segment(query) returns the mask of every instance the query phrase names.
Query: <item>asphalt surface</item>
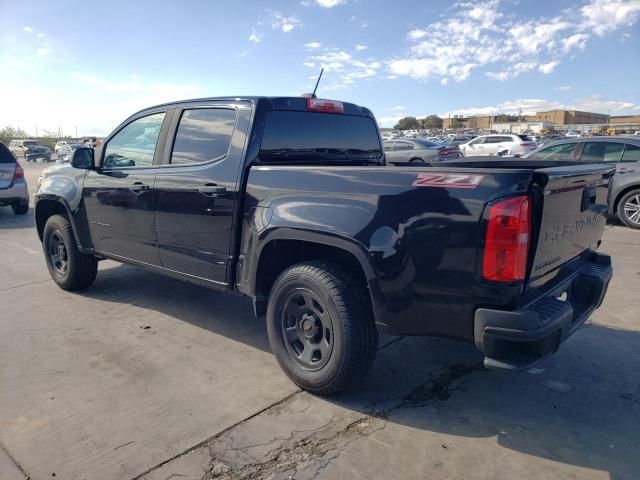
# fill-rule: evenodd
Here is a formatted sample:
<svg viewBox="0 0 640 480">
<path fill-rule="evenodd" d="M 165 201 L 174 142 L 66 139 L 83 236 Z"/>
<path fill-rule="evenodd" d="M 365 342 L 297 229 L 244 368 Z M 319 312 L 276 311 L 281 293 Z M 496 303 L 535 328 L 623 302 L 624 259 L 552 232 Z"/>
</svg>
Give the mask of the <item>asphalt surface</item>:
<svg viewBox="0 0 640 480">
<path fill-rule="evenodd" d="M 442 339 L 384 337 L 370 374 L 355 391 L 330 398 L 314 397 L 298 390 L 281 372 L 269 351 L 264 323 L 253 318 L 248 300 L 224 295 L 109 261 L 101 262 L 97 280 L 89 291 L 76 294 L 62 291 L 49 279 L 31 214 L 17 218 L 8 207 L 0 211 L 0 479 L 133 479 L 376 478 L 483 479 L 640 479 L 640 335 L 640 232 L 608 225 L 602 250 L 613 255 L 615 274 L 604 304 L 593 316 L 590 324 L 576 333 L 558 353 L 527 373 L 513 374 L 484 371 L 479 354 L 472 346 Z M 24 167 L 32 191 L 42 166 L 29 164 Z"/>
</svg>

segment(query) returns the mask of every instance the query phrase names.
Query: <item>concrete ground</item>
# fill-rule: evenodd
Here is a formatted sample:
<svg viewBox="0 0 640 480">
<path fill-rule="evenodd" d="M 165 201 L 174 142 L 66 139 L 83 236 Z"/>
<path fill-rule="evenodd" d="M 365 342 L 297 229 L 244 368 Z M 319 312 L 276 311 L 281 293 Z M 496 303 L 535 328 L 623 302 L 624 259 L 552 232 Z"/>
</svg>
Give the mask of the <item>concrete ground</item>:
<svg viewBox="0 0 640 480">
<path fill-rule="evenodd" d="M 615 274 L 605 304 L 593 315 L 591 324 L 576 333 L 555 355 L 527 373 L 513 374 L 484 371 L 480 355 L 469 345 L 433 338 L 383 338 L 372 372 L 355 391 L 327 399 L 307 395 L 289 382 L 270 355 L 264 323 L 253 318 L 249 303 L 240 297 L 227 296 L 111 262 L 101 262 L 99 276 L 90 290 L 81 294 L 65 293 L 49 280 L 31 214 L 15 218 L 9 208 L 0 208 L 0 371 L 0 479 L 191 479 L 318 478 L 541 479 L 640 479 L 640 335 L 640 232 L 608 225 L 602 250 L 613 255 Z M 24 167 L 32 189 L 42 166 L 29 164 Z"/>
</svg>

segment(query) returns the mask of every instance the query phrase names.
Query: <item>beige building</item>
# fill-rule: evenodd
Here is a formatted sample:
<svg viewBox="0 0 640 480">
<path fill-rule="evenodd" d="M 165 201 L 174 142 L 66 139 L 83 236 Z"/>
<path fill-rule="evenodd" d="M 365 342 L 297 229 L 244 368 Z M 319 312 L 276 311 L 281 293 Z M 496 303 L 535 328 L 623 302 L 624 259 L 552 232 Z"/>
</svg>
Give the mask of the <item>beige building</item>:
<svg viewBox="0 0 640 480">
<path fill-rule="evenodd" d="M 613 116 L 609 118 L 609 124 L 640 124 L 640 115 L 626 115 L 622 116 Z"/>
<path fill-rule="evenodd" d="M 555 124 L 563 125 L 578 124 L 595 124 L 608 123 L 609 117 L 608 115 L 596 113 L 573 110 L 550 110 L 552 111 L 537 112 L 534 118 L 538 121 L 546 121 Z"/>
</svg>

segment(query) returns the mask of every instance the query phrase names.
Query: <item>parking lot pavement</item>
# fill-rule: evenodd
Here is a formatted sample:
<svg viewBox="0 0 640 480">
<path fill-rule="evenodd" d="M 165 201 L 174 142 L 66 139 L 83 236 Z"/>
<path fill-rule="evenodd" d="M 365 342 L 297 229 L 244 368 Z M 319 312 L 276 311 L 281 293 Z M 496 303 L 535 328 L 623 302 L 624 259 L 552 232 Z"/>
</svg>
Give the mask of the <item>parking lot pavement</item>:
<svg viewBox="0 0 640 480">
<path fill-rule="evenodd" d="M 0 479 L 22 478 L 21 468 L 32 479 L 72 479 L 329 478 L 499 478 L 635 479 L 640 471 L 637 449 L 640 441 L 640 307 L 637 291 L 640 280 L 640 233 L 609 225 L 602 249 L 613 255 L 615 272 L 605 304 L 592 318 L 592 324 L 576 333 L 556 354 L 528 373 L 512 374 L 484 371 L 479 354 L 471 346 L 442 339 L 384 337 L 373 370 L 356 391 L 329 398 L 314 397 L 296 389 L 281 372 L 269 352 L 264 324 L 252 317 L 249 303 L 242 298 L 226 296 L 112 262 L 101 262 L 99 276 L 90 290 L 81 294 L 64 293 L 49 280 L 31 215 L 19 218 L 2 207 L 0 219 L 0 375 Z M 34 186 L 40 166 L 26 167 L 28 181 Z"/>
</svg>

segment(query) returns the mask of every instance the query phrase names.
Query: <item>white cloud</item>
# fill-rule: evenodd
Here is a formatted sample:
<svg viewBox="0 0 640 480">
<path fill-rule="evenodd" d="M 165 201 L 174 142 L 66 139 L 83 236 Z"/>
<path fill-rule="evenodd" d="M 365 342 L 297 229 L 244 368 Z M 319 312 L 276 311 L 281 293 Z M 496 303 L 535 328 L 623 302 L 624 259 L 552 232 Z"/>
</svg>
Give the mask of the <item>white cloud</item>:
<svg viewBox="0 0 640 480">
<path fill-rule="evenodd" d="M 363 45 L 356 45 L 355 49 L 357 50 L 355 51 L 362 51 L 367 49 L 367 46 Z"/>
<path fill-rule="evenodd" d="M 45 56 L 49 54 L 50 53 L 50 49 L 48 46 L 44 46 L 36 49 L 36 54 L 39 56 Z"/>
<path fill-rule="evenodd" d="M 443 19 L 409 30 L 406 35 L 410 46 L 405 53 L 386 61 L 391 76 L 406 76 L 420 80 L 436 79 L 445 84 L 451 81 L 462 81 L 468 78 L 473 71 L 495 66 L 484 73 L 489 77 L 501 81 L 512 79 L 527 72 L 539 71 L 544 74 L 552 73 L 565 56 L 576 50 L 584 49 L 592 34 L 602 35 L 621 27 L 633 25 L 640 17 L 640 0 L 591 0 L 578 10 L 565 10 L 559 16 L 530 18 L 526 22 L 512 14 L 512 4 L 498 0 L 482 0 L 477 2 L 457 2 L 452 14 Z"/>
<path fill-rule="evenodd" d="M 341 4 L 345 3 L 345 1 L 343 0 L 315 0 L 315 3 L 319 6 L 325 8 L 332 8 Z"/>
<path fill-rule="evenodd" d="M 636 0 L 591 0 L 580 9 L 583 19 L 582 28 L 591 30 L 597 35 L 601 36 L 622 26 L 631 26 L 637 21 L 640 14 L 640 1 Z"/>
<path fill-rule="evenodd" d="M 33 29 L 32 28 L 28 26 L 24 26 L 23 28 L 23 32 L 24 31 L 28 33 L 32 33 L 33 31 Z"/>
<path fill-rule="evenodd" d="M 355 85 L 359 80 L 372 78 L 375 77 L 383 66 L 381 62 L 371 59 L 358 58 L 343 50 L 335 49 L 325 48 L 320 52 L 310 56 L 306 59 L 305 66 L 321 67 L 325 69 L 325 76 L 323 76 L 322 89 L 327 91 L 345 89 Z"/>
<path fill-rule="evenodd" d="M 636 104 L 629 102 L 614 100 L 610 100 L 598 95 L 585 98 L 577 99 L 573 103 L 565 104 L 556 101 L 543 99 L 529 98 L 511 100 L 494 105 L 481 107 L 476 107 L 454 110 L 440 114 L 440 116 L 445 117 L 449 115 L 480 116 L 485 115 L 508 114 L 517 114 L 521 111 L 523 115 L 531 115 L 537 112 L 559 109 L 575 110 L 597 112 L 607 114 L 623 114 L 638 108 L 640 104 Z"/>
<path fill-rule="evenodd" d="M 259 36 L 254 28 L 252 31 L 251 35 L 249 37 L 249 41 L 255 43 L 260 43 L 261 39 L 261 37 Z"/>
<path fill-rule="evenodd" d="M 581 50 L 585 48 L 588 38 L 589 40 L 590 35 L 582 33 L 577 33 L 561 40 L 562 46 L 562 51 L 565 53 L 569 53 L 572 49 L 577 48 Z"/>
<path fill-rule="evenodd" d="M 323 45 L 319 42 L 311 42 L 304 44 L 304 46 L 307 49 L 317 49 L 321 47 Z"/>
<path fill-rule="evenodd" d="M 559 86 L 555 87 L 555 90 L 558 91 L 569 91 L 573 89 L 571 88 L 573 87 L 564 85 L 565 86 Z"/>
<path fill-rule="evenodd" d="M 539 71 L 544 74 L 549 74 L 554 70 L 556 66 L 558 66 L 560 62 L 558 61 L 551 61 L 551 62 L 544 64 L 539 65 L 538 68 Z"/>
<path fill-rule="evenodd" d="M 294 16 L 286 16 L 278 12 L 270 12 L 271 16 L 271 25 L 273 29 L 280 29 L 282 32 L 287 33 L 291 32 L 294 29 L 302 25 L 301 21 Z"/>
<path fill-rule="evenodd" d="M 303 62 L 303 65 L 309 68 L 315 68 L 316 65 L 315 62 Z"/>
<path fill-rule="evenodd" d="M 409 31 L 407 35 L 410 40 L 418 40 L 426 36 L 427 36 L 427 32 L 424 30 L 419 29 L 416 29 Z"/>
</svg>

